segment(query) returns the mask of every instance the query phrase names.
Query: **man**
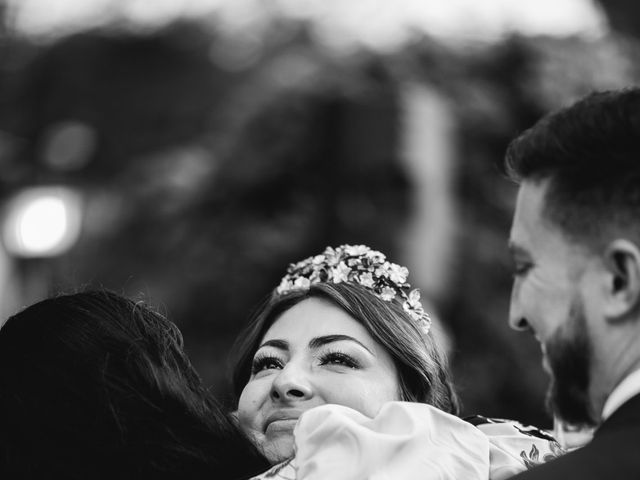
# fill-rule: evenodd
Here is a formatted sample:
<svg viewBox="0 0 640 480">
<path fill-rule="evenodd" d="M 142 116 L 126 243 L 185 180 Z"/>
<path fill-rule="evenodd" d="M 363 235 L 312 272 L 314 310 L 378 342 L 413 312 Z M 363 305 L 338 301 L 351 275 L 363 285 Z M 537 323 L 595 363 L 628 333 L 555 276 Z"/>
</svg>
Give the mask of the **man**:
<svg viewBox="0 0 640 480">
<path fill-rule="evenodd" d="M 515 267 L 509 322 L 513 328 L 531 331 L 541 344 L 544 366 L 551 378 L 548 401 L 554 414 L 569 424 L 596 428 L 593 440 L 584 447 L 517 476 L 521 480 L 548 479 L 640 479 L 640 89 L 635 88 L 614 92 L 595 93 L 570 106 L 546 117 L 510 144 L 505 161 L 507 173 L 520 184 L 511 233 L 510 245 Z"/>
</svg>

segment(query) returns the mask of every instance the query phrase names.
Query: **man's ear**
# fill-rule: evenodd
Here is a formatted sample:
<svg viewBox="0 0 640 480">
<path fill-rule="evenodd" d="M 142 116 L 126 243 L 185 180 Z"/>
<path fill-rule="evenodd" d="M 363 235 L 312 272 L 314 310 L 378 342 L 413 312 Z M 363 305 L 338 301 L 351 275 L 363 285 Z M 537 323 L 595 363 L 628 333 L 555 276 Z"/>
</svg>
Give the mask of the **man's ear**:
<svg viewBox="0 0 640 480">
<path fill-rule="evenodd" d="M 605 295 L 603 309 L 607 319 L 614 320 L 625 317 L 640 306 L 640 250 L 636 244 L 626 239 L 616 239 L 607 246 L 604 253 L 604 262 L 607 273 L 607 279 L 605 287 Z"/>
</svg>

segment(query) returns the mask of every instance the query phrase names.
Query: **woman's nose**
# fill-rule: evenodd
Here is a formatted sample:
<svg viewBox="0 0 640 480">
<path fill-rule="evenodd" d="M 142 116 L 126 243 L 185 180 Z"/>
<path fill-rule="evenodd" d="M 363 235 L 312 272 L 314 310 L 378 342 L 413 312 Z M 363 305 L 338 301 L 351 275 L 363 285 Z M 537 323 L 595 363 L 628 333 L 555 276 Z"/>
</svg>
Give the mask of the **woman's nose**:
<svg viewBox="0 0 640 480">
<path fill-rule="evenodd" d="M 288 401 L 296 401 L 309 399 L 312 395 L 312 389 L 307 375 L 301 367 L 289 363 L 283 368 L 273 381 L 270 394 L 273 400 Z"/>
</svg>

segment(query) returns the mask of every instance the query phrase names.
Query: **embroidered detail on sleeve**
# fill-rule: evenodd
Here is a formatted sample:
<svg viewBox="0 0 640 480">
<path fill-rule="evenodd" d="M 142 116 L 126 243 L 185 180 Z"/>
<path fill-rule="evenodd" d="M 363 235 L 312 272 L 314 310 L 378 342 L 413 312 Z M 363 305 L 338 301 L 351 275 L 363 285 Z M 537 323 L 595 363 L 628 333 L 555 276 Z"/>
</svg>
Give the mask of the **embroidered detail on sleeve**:
<svg viewBox="0 0 640 480">
<path fill-rule="evenodd" d="M 525 450 L 521 451 L 520 455 L 527 469 L 530 469 L 541 464 L 555 459 L 563 455 L 565 452 L 555 440 L 549 443 L 550 452 L 541 456 L 540 452 L 535 444 L 533 444 L 528 454 Z"/>
</svg>

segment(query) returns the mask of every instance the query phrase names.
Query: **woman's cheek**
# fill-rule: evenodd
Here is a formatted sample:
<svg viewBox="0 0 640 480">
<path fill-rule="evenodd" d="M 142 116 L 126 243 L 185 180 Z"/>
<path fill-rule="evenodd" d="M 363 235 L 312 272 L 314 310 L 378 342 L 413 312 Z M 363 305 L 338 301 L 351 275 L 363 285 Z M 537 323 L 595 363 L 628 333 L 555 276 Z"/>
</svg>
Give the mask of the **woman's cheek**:
<svg viewBox="0 0 640 480">
<path fill-rule="evenodd" d="M 241 429 L 248 433 L 252 430 L 257 430 L 260 422 L 260 407 L 264 402 L 261 401 L 261 389 L 259 384 L 254 381 L 250 381 L 245 387 L 240 397 L 238 407 L 238 419 Z"/>
<path fill-rule="evenodd" d="M 401 399 L 398 395 L 399 388 L 396 383 L 386 379 L 379 379 L 379 381 L 359 381 L 353 377 L 348 379 L 341 379 L 333 384 L 329 394 L 325 395 L 326 403 L 332 403 L 350 407 L 371 418 L 375 417 L 384 404 L 389 401 L 395 401 Z"/>
</svg>

